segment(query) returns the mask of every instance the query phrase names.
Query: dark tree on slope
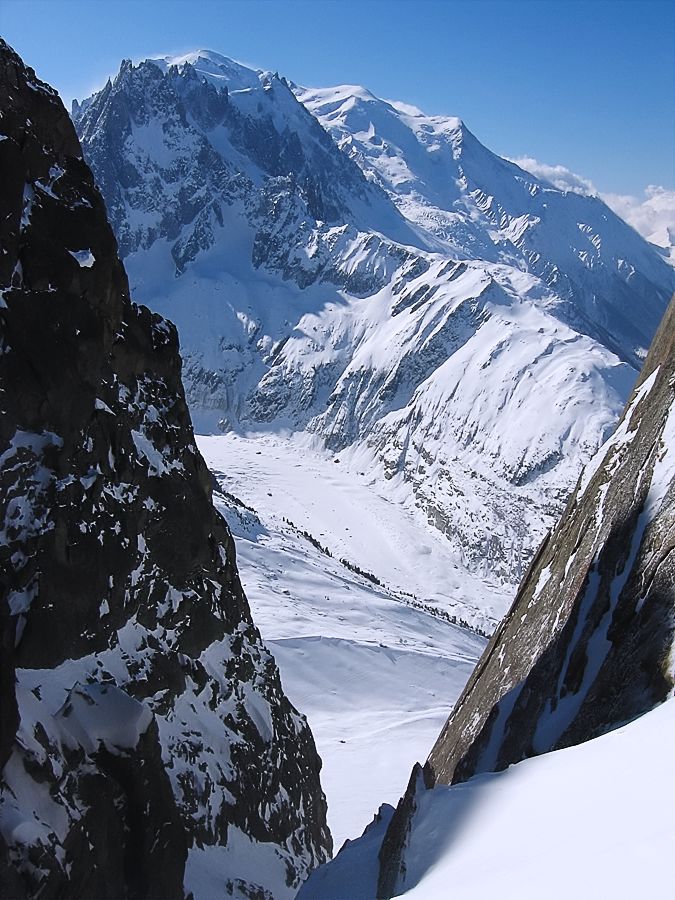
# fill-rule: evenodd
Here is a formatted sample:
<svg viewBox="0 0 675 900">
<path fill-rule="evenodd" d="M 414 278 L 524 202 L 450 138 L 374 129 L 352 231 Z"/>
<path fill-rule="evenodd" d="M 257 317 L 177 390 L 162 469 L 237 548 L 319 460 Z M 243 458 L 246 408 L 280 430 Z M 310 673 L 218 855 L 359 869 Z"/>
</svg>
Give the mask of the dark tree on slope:
<svg viewBox="0 0 675 900">
<path fill-rule="evenodd" d="M 176 331 L 169 322 L 132 303 L 117 246 L 72 125 L 55 92 L 37 79 L 6 44 L 0 41 L 0 245 L 0 459 L 0 612 L 2 648 L 0 691 L 0 894 L 9 897 L 183 897 L 186 854 L 208 869 L 204 847 L 222 847 L 218 873 L 224 894 L 262 896 L 270 885 L 238 869 L 239 859 L 229 848 L 246 840 L 261 872 L 277 867 L 282 888 L 291 896 L 309 868 L 328 858 L 331 846 L 319 777 L 320 763 L 308 725 L 284 697 L 275 663 L 255 628 L 238 578 L 231 534 L 211 504 L 211 480 L 196 446 L 183 394 Z"/>
<path fill-rule="evenodd" d="M 583 473 L 559 524 L 540 549 L 520 587 L 512 607 L 493 636 L 429 756 L 423 772 L 417 766 L 381 847 L 379 895 L 387 898 L 404 887 L 405 842 L 415 810 L 417 792 L 436 785 L 463 782 L 477 773 L 501 770 L 526 758 L 589 740 L 643 714 L 668 697 L 675 683 L 674 633 L 675 629 L 675 303 L 673 299 L 652 345 L 639 380 L 615 434 Z"/>
</svg>

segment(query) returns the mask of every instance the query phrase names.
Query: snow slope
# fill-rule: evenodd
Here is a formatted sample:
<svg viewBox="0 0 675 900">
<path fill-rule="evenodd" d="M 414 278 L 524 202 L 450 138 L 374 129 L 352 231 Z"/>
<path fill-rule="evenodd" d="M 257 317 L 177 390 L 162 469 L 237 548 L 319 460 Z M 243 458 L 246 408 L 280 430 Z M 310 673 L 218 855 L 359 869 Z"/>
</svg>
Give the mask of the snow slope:
<svg viewBox="0 0 675 900">
<path fill-rule="evenodd" d="M 670 700 L 635 721 L 587 743 L 524 761 L 502 772 L 476 776 L 466 783 L 422 791 L 406 854 L 407 878 L 396 895 L 429 900 L 500 897 L 506 900 L 565 900 L 572 896 L 631 900 L 639 896 L 663 900 L 672 897 L 672 850 L 675 834 L 671 808 L 664 795 L 671 780 L 672 757 L 675 752 L 675 700 Z M 334 862 L 314 872 L 298 896 L 318 900 L 376 898 L 377 854 L 387 817 L 368 834 L 352 843 Z"/>
<path fill-rule="evenodd" d="M 238 569 L 256 622 L 281 671 L 284 690 L 309 721 L 323 763 L 322 784 L 328 800 L 328 815 L 335 846 L 361 832 L 382 800 L 395 803 L 405 785 L 412 761 L 427 755 L 453 703 L 461 691 L 484 646 L 485 638 L 449 623 L 440 610 L 491 626 L 482 611 L 471 608 L 469 591 L 481 588 L 455 568 L 447 544 L 439 534 L 424 534 L 405 507 L 380 496 L 371 477 L 355 481 L 326 455 L 304 447 L 301 462 L 299 442 L 277 438 L 249 439 L 228 435 L 197 438 L 199 446 L 224 493 L 214 495 L 236 538 Z M 340 562 L 340 557 L 383 581 L 378 586 Z M 332 556 L 314 546 L 307 535 L 319 542 Z M 505 598 L 495 594 L 492 604 L 502 606 Z"/>
</svg>

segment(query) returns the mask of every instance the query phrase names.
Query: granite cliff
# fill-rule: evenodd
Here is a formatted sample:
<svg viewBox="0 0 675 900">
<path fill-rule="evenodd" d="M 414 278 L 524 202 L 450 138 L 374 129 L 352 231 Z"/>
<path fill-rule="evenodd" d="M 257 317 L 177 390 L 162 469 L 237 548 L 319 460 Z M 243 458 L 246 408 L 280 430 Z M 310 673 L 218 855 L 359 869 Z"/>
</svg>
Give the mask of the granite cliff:
<svg viewBox="0 0 675 900">
<path fill-rule="evenodd" d="M 476 774 L 499 771 L 529 757 L 588 741 L 636 718 L 668 698 L 675 684 L 673 649 L 675 615 L 675 303 L 673 299 L 655 338 L 636 386 L 616 431 L 585 469 L 559 523 L 539 549 L 510 610 L 494 634 L 423 767 L 417 766 L 381 845 L 378 896 L 388 897 L 405 891 L 405 849 L 420 791 L 466 781 Z"/>
<path fill-rule="evenodd" d="M 0 156 L 3 180 L 0 196 L 0 459 L 0 622 L 2 646 L 0 692 L 0 892 L 3 897 L 183 897 L 198 880 L 225 896 L 260 898 L 292 896 L 309 869 L 330 856 L 331 844 L 319 774 L 321 765 L 307 723 L 284 696 L 275 662 L 260 639 L 238 577 L 231 533 L 211 503 L 211 478 L 196 447 L 183 391 L 177 335 L 173 324 L 133 302 L 102 199 L 83 156 L 72 124 L 58 97 L 4 42 L 0 42 Z"/>
</svg>

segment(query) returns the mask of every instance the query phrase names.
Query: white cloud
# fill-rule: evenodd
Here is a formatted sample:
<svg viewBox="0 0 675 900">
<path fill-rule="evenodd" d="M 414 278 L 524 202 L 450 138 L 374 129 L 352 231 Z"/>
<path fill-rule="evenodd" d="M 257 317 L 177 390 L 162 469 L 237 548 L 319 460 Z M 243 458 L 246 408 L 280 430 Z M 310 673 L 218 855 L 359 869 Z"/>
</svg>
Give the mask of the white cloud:
<svg viewBox="0 0 675 900">
<path fill-rule="evenodd" d="M 598 192 L 591 181 L 573 172 L 564 166 L 542 163 L 531 157 L 521 157 L 510 160 L 539 178 L 549 182 L 558 189 L 599 197 L 616 213 L 644 237 L 651 242 L 661 247 L 671 250 L 671 255 L 675 260 L 675 191 L 660 186 L 650 185 L 644 189 L 643 196 L 638 196 Z"/>
<path fill-rule="evenodd" d="M 582 194 L 596 196 L 597 192 L 591 181 L 578 175 L 562 165 L 551 165 L 542 163 L 531 157 L 525 156 L 509 160 L 537 177 L 547 181 L 560 190 L 569 191 Z"/>
<path fill-rule="evenodd" d="M 645 190 L 642 199 L 631 195 L 609 194 L 601 194 L 602 199 L 619 215 L 642 235 L 654 244 L 666 248 L 675 246 L 675 191 L 658 186 L 650 185 Z"/>
</svg>

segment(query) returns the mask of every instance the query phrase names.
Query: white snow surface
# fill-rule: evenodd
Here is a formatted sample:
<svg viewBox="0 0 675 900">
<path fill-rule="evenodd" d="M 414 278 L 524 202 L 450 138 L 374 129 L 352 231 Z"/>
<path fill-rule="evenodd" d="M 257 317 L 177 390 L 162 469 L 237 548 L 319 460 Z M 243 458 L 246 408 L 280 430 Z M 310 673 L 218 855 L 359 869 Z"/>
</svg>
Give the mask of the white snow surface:
<svg viewBox="0 0 675 900">
<path fill-rule="evenodd" d="M 286 865 L 274 846 L 256 841 L 235 826 L 228 828 L 227 845 L 193 847 L 189 849 L 185 873 L 185 889 L 193 894 L 195 900 L 215 900 L 226 897 L 236 900 L 249 900 L 251 894 L 245 883 L 272 886 L 274 900 L 290 898 L 294 895 L 286 886 Z M 239 889 L 238 880 L 242 882 L 243 891 Z M 232 871 L 236 873 L 235 878 L 231 876 Z M 224 873 L 231 877 L 226 880 Z M 230 888 L 225 887 L 229 880 Z"/>
<path fill-rule="evenodd" d="M 675 700 L 671 699 L 633 722 L 589 742 L 523 761 L 500 773 L 480 774 L 466 783 L 419 792 L 412 828 L 405 850 L 406 877 L 397 887 L 396 896 L 433 900 L 498 897 L 504 900 L 567 900 L 571 897 L 606 897 L 615 900 L 633 900 L 637 897 L 667 900 L 672 896 L 672 849 L 675 838 L 675 823 L 664 790 L 671 780 L 672 759 L 675 752 Z M 383 826 L 351 844 L 340 858 L 315 872 L 300 893 L 303 900 L 374 900 L 377 871 L 375 859 L 384 830 Z"/>
<path fill-rule="evenodd" d="M 77 251 L 68 251 L 73 258 L 77 261 L 80 267 L 87 268 L 91 268 L 95 262 L 95 258 L 90 248 Z"/>
<path fill-rule="evenodd" d="M 202 49 L 122 72 L 113 86 L 131 122 L 120 148 L 105 143 L 107 96 L 84 102 L 85 155 L 115 153 L 139 175 L 139 184 L 110 201 L 134 298 L 170 317 L 179 327 L 187 395 L 204 454 L 224 493 L 215 495 L 235 534 L 241 576 L 257 624 L 280 666 L 285 691 L 308 718 L 324 763 L 323 779 L 336 846 L 360 832 L 383 800 L 394 804 L 404 791 L 413 761 L 425 758 L 484 646 L 482 636 L 451 624 L 450 617 L 489 632 L 504 611 L 537 543 L 556 519 L 583 466 L 613 430 L 675 281 L 663 258 L 596 198 L 561 189 L 486 150 L 459 119 L 434 116 L 352 85 L 309 91 Z M 193 852 L 188 883 L 198 900 L 210 900 L 204 862 Z M 297 162 L 292 180 L 268 163 L 275 147 Z M 227 109 L 198 90 L 200 78 L 227 97 Z M 139 450 L 159 472 L 161 461 L 141 436 Z M 250 714 L 263 735 L 266 711 L 252 702 Z M 312 210 L 306 183 L 318 194 L 325 216 Z"/>
<path fill-rule="evenodd" d="M 255 621 L 278 664 L 285 692 L 310 723 L 323 764 L 322 784 L 328 800 L 328 819 L 336 849 L 347 839 L 362 831 L 381 802 L 395 803 L 403 791 L 413 762 L 426 756 L 485 645 L 485 639 L 432 613 L 435 608 L 470 620 L 481 597 L 481 585 L 456 568 L 447 543 L 440 534 L 426 533 L 406 507 L 381 495 L 370 476 L 356 481 L 328 456 L 293 438 L 244 438 L 228 435 L 198 437 L 199 447 L 222 489 L 237 497 L 248 509 L 217 493 L 214 499 L 234 531 L 239 571 Z M 381 579 L 379 587 L 341 563 L 340 557 Z M 507 598 L 496 592 L 491 602 L 501 613 Z M 309 534 L 333 555 L 318 550 L 300 531 Z"/>
</svg>

